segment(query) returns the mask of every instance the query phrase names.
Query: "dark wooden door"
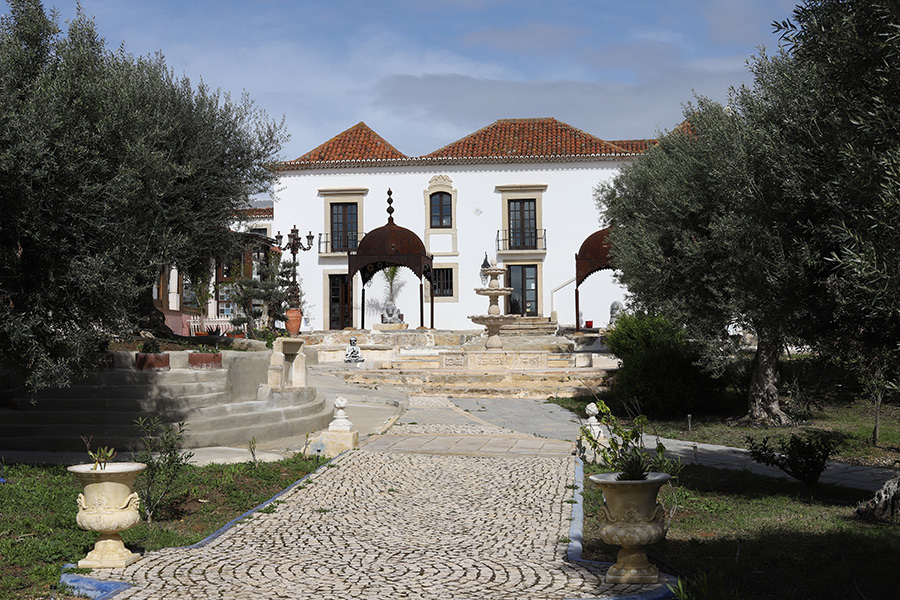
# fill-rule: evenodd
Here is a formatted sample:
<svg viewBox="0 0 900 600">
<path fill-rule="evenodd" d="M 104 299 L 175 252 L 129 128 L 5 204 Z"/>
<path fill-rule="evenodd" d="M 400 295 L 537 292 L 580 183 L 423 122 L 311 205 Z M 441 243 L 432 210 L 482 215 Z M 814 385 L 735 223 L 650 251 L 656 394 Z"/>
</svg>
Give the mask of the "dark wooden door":
<svg viewBox="0 0 900 600">
<path fill-rule="evenodd" d="M 329 329 L 334 330 L 341 330 L 352 325 L 352 282 L 346 274 L 341 274 L 335 275 L 333 274 L 329 276 Z"/>
</svg>

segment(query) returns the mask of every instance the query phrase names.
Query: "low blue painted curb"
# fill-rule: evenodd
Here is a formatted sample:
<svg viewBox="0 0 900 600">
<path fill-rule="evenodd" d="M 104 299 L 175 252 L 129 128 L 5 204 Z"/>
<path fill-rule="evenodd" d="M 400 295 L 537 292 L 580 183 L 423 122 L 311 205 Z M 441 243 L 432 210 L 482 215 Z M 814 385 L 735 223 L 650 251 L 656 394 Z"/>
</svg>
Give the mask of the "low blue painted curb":
<svg viewBox="0 0 900 600">
<path fill-rule="evenodd" d="M 66 573 L 64 569 L 74 568 L 78 565 L 72 564 L 68 564 L 63 567 L 63 572 L 60 577 L 60 583 L 69 586 L 76 595 L 89 597 L 95 600 L 106 600 L 131 587 L 130 585 L 123 582 L 100 580 L 72 573 Z"/>
</svg>

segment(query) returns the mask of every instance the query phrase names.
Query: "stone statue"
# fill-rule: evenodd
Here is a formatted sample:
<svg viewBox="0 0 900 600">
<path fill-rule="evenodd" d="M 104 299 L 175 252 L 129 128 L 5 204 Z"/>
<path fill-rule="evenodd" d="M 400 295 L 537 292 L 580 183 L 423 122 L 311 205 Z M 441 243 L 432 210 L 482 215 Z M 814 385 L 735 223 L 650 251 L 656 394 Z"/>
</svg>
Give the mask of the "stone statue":
<svg viewBox="0 0 900 600">
<path fill-rule="evenodd" d="M 387 300 L 384 305 L 381 316 L 382 323 L 401 323 L 402 319 L 398 309 L 392 301 Z"/>
<path fill-rule="evenodd" d="M 610 312 L 609 325 L 610 327 L 614 326 L 623 310 L 625 309 L 622 303 L 618 301 L 614 301 L 610 307 Z"/>
<path fill-rule="evenodd" d="M 350 339 L 350 345 L 346 348 L 344 362 L 347 363 L 358 363 L 364 361 L 359 347 L 357 344 L 357 338 L 353 335 Z"/>
</svg>

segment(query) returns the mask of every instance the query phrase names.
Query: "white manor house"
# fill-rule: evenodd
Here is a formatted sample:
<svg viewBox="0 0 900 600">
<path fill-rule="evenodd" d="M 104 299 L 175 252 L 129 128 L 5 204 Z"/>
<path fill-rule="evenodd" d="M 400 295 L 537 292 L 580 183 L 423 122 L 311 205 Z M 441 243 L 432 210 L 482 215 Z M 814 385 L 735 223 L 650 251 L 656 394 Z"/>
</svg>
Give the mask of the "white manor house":
<svg viewBox="0 0 900 600">
<path fill-rule="evenodd" d="M 376 274 L 365 288 L 359 271 L 349 278 L 351 258 L 369 234 L 388 224 L 388 189 L 392 194 L 393 222 L 419 239 L 430 262 L 431 282 L 402 267 L 400 277 L 406 282 L 395 302 L 410 328 L 431 326 L 432 309 L 436 329 L 477 329 L 467 316 L 487 313 L 487 300 L 472 290 L 483 286 L 480 268 L 486 256 L 506 268 L 505 285 L 514 288 L 502 307 L 503 313 L 546 319 L 561 325 L 575 326 L 575 256 L 585 239 L 600 229 L 600 218 L 592 197 L 595 186 L 613 179 L 622 167 L 654 143 L 653 139 L 605 141 L 552 118 L 501 120 L 420 158 L 404 155 L 361 122 L 300 157 L 280 164 L 274 216 L 268 236 L 284 235 L 296 225 L 303 240 L 311 231 L 314 241 L 312 249 L 297 255 L 305 300 L 304 330 L 335 330 L 379 323 L 379 314 L 361 312 L 364 299 L 384 300 L 385 280 Z M 599 328 L 607 324 L 611 302 L 624 299 L 625 290 L 614 282 L 611 270 L 600 270 L 579 285 L 581 321 Z"/>
</svg>

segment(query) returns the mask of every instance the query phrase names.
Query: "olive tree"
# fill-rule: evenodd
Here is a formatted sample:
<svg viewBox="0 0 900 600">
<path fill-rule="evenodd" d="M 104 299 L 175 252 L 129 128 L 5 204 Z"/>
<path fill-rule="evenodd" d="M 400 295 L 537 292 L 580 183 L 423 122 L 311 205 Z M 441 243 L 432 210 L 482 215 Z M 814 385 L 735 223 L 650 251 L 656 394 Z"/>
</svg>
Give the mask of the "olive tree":
<svg viewBox="0 0 900 600">
<path fill-rule="evenodd" d="M 29 389 L 64 384 L 90 367 L 90 355 L 112 334 L 132 329 L 138 321 L 141 295 L 147 293 L 163 265 L 173 265 L 194 276 L 207 269 L 213 257 L 230 255 L 237 241 L 230 231 L 251 196 L 268 190 L 276 176 L 270 167 L 286 138 L 282 124 L 273 122 L 245 96 L 239 100 L 172 74 L 162 55 L 135 58 L 123 49 L 109 51 L 90 19 L 80 12 L 64 33 L 37 0 L 9 0 L 10 12 L 0 18 L 0 315 L 0 361 L 4 370 L 20 373 Z"/>
<path fill-rule="evenodd" d="M 809 306 L 803 301 L 809 286 L 807 250 L 796 227 L 804 207 L 796 201 L 792 182 L 781 179 L 779 165 L 772 160 L 778 151 L 770 134 L 750 120 L 741 103 L 741 94 L 734 92 L 732 106 L 724 106 L 702 97 L 685 109 L 686 121 L 681 127 L 660 137 L 659 144 L 626 168 L 613 182 L 596 188 L 596 200 L 611 227 L 612 258 L 635 304 L 644 309 L 661 313 L 685 328 L 690 337 L 708 342 L 708 356 L 731 350 L 728 333 L 736 328 L 752 330 L 758 339 L 746 414 L 752 420 L 784 425 L 788 420 L 779 405 L 777 361 L 786 344 L 794 339 L 796 326 L 808 317 Z"/>
</svg>

